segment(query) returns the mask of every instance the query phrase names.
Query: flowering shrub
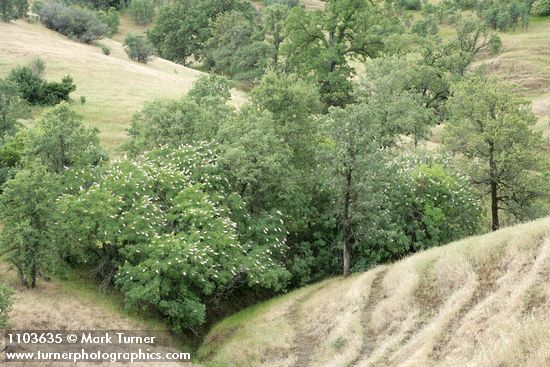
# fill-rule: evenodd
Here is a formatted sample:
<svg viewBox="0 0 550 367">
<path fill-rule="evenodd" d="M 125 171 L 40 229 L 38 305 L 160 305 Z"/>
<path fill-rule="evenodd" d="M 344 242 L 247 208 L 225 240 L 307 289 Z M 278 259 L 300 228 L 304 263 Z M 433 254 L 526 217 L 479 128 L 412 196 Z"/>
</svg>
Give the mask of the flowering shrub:
<svg viewBox="0 0 550 367">
<path fill-rule="evenodd" d="M 358 226 L 358 242 L 355 247 L 357 258 L 356 269 L 365 269 L 377 263 L 396 260 L 412 253 L 435 246 L 442 245 L 478 232 L 482 212 L 478 196 L 469 186 L 468 178 L 457 173 L 443 159 L 435 160 L 405 157 L 383 162 L 361 185 L 360 190 L 366 199 L 358 205 L 356 218 Z"/>
<path fill-rule="evenodd" d="M 63 242 L 71 244 L 68 250 L 74 261 L 90 263 L 106 284 L 113 283 L 120 288 L 126 297 L 127 307 L 141 307 L 155 310 L 168 318 L 175 330 L 201 325 L 206 319 L 206 300 L 219 292 L 230 292 L 234 286 L 262 287 L 278 290 L 283 289 L 289 276 L 281 263 L 285 250 L 285 232 L 281 229 L 282 221 L 277 213 L 267 213 L 253 218 L 246 214 L 244 202 L 231 188 L 216 160 L 216 155 L 209 144 L 203 143 L 177 149 L 164 147 L 141 155 L 132 160 L 115 161 L 101 172 L 95 183 L 75 194 L 63 196 L 61 200 L 62 213 L 66 219 L 62 225 Z"/>
</svg>

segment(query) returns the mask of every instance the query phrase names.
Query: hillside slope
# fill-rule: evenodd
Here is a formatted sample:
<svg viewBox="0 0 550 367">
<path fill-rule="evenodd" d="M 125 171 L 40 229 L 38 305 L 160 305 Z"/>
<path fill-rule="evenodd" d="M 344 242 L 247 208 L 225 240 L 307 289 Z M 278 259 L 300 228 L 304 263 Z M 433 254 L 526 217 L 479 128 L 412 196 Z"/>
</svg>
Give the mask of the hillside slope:
<svg viewBox="0 0 550 367">
<path fill-rule="evenodd" d="M 86 125 L 98 127 L 101 133 L 102 142 L 113 152 L 126 138 L 125 131 L 128 127 L 133 113 L 141 109 L 144 103 L 159 97 L 177 98 L 183 96 L 191 87 L 193 82 L 201 75 L 199 71 L 159 58 L 145 65 L 129 60 L 120 43 L 110 39 L 102 39 L 99 43 L 108 46 L 111 51 L 109 56 L 104 55 L 100 47 L 75 42 L 55 32 L 38 25 L 18 21 L 8 23 L 0 22 L 0 77 L 4 77 L 16 65 L 26 64 L 33 58 L 39 56 L 46 61 L 46 79 L 57 80 L 68 74 L 74 78 L 77 88 L 71 95 L 75 109 L 84 116 Z M 233 102 L 237 105 L 246 98 L 245 92 L 233 91 Z M 86 97 L 86 103 L 82 106 L 79 101 L 81 95 Z"/>
<path fill-rule="evenodd" d="M 155 351 L 166 353 L 171 352 L 192 351 L 187 341 L 182 338 L 174 339 L 170 332 L 160 332 L 166 330 L 166 326 L 156 319 L 146 319 L 142 317 L 122 310 L 123 299 L 116 292 L 99 293 L 95 284 L 91 282 L 85 282 L 80 276 L 74 275 L 65 280 L 57 279 L 47 281 L 39 278 L 36 288 L 31 290 L 25 288 L 19 284 L 15 271 L 6 263 L 0 261 L 0 280 L 8 282 L 15 289 L 14 304 L 10 316 L 8 327 L 15 330 L 157 330 L 156 335 L 162 338 L 154 348 Z M 56 366 L 72 366 L 74 363 L 46 362 L 33 362 L 33 366 L 37 367 Z M 127 363 L 114 363 L 81 362 L 79 366 L 123 366 Z M 21 362 L 4 363 L 4 354 L 0 352 L 0 365 L 8 367 L 19 367 L 27 365 Z M 158 364 L 166 367 L 175 366 L 193 367 L 191 363 L 164 363 Z M 131 366 L 154 366 L 155 363 L 135 363 Z M 1 328 L 0 351 L 4 348 L 3 330 Z M 151 346 L 145 345 L 137 347 L 147 348 Z"/>
<path fill-rule="evenodd" d="M 213 328 L 199 352 L 203 365 L 208 367 L 219 366 L 294 366 L 298 367 L 379 366 L 549 366 L 550 360 L 550 217 L 485 235 L 467 239 L 417 254 L 392 265 L 382 266 L 365 273 L 357 274 L 347 279 L 337 278 L 304 288 L 239 313 L 223 321 Z"/>
</svg>

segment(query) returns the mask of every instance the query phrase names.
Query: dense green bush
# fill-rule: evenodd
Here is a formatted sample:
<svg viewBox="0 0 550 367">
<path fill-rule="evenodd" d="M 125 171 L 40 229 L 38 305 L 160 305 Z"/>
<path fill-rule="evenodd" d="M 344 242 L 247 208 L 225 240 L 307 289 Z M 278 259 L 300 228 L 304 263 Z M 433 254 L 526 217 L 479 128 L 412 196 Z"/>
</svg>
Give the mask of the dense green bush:
<svg viewBox="0 0 550 367">
<path fill-rule="evenodd" d="M 125 39 L 123 44 L 126 52 L 128 56 L 131 60 L 137 61 L 141 63 L 147 63 L 153 58 L 154 54 L 154 49 L 148 40 L 145 35 L 138 35 L 128 34 Z"/>
<path fill-rule="evenodd" d="M 421 1 L 422 0 L 399 0 L 398 3 L 399 6 L 405 9 L 410 10 L 420 10 L 422 6 Z"/>
<path fill-rule="evenodd" d="M 71 167 L 84 167 L 98 165 L 107 158 L 105 152 L 100 145 L 99 138 L 99 132 L 97 128 L 84 128 L 82 117 L 70 109 L 68 103 L 62 103 L 52 109 L 45 112 L 29 135 L 27 143 L 27 153 L 31 159 L 38 160 L 50 171 L 60 174 Z"/>
<path fill-rule="evenodd" d="M 39 273 L 47 273 L 59 266 L 57 250 L 52 242 L 52 232 L 56 203 L 57 185 L 55 177 L 47 171 L 45 167 L 34 161 L 30 166 L 19 171 L 14 178 L 6 182 L 3 187 L 3 191 L 0 197 L 0 218 L 4 224 L 4 228 L 0 235 L 0 251 L 5 254 L 7 261 L 15 266 L 19 277 L 22 284 L 29 288 L 34 288 Z"/>
<path fill-rule="evenodd" d="M 28 131 L 22 128 L 13 138 L 3 140 L 5 141 L 0 143 L 0 192 L 2 192 L 1 185 L 8 180 L 14 177 L 20 167 L 22 159 L 25 153 L 25 143 Z"/>
<path fill-rule="evenodd" d="M 89 43 L 103 37 L 108 33 L 109 29 L 108 25 L 101 21 L 96 13 L 91 10 L 74 6 L 70 6 L 53 1 L 42 3 L 38 10 L 38 14 L 42 23 L 47 27 L 69 37 L 85 43 Z"/>
<path fill-rule="evenodd" d="M 43 86 L 43 92 L 42 103 L 49 105 L 54 105 L 59 103 L 63 101 L 69 101 L 69 94 L 76 90 L 76 86 L 73 81 L 72 77 L 67 75 L 62 78 L 61 82 L 45 82 Z"/>
<path fill-rule="evenodd" d="M 477 11 L 479 16 L 493 29 L 501 31 L 515 30 L 518 25 L 523 28 L 527 27 L 529 19 L 529 4 L 524 0 L 480 0 Z"/>
<path fill-rule="evenodd" d="M 134 21 L 139 25 L 143 25 L 151 23 L 154 17 L 155 13 L 155 4 L 154 0 L 132 0 L 128 8 L 128 12 Z"/>
<path fill-rule="evenodd" d="M 366 269 L 380 262 L 394 261 L 415 252 L 454 241 L 479 232 L 482 212 L 478 195 L 470 188 L 467 177 L 461 175 L 441 162 L 415 158 L 383 159 L 382 164 L 360 179 L 359 192 L 363 200 L 359 201 L 355 218 L 357 243 L 354 249 L 355 260 L 353 265 L 355 270 Z"/>
<path fill-rule="evenodd" d="M 39 59 L 34 61 L 28 66 L 18 66 L 11 70 L 8 80 L 14 83 L 25 100 L 32 104 L 54 105 L 60 102 L 69 100 L 70 93 L 76 90 L 76 86 L 70 76 L 66 76 L 62 78 L 61 82 L 49 82 L 43 79 L 42 74 L 44 70 L 44 63 Z"/>
<path fill-rule="evenodd" d="M 9 80 L 0 79 L 0 147 L 6 137 L 9 136 L 14 135 L 17 130 L 19 125 L 18 120 L 30 116 L 26 101 L 23 99 L 17 84 Z"/>
<path fill-rule="evenodd" d="M 130 138 L 125 147 L 132 155 L 163 145 L 176 147 L 182 144 L 190 144 L 196 141 L 208 141 L 215 138 L 220 126 L 233 115 L 232 110 L 226 103 L 230 96 L 230 83 L 223 77 L 212 75 L 205 75 L 198 79 L 186 97 L 179 100 L 160 99 L 147 103 L 142 110 L 133 116 L 131 127 L 129 131 Z"/>
<path fill-rule="evenodd" d="M 109 47 L 104 45 L 102 45 L 100 46 L 102 51 L 104 55 L 110 55 L 111 51 Z"/>
<path fill-rule="evenodd" d="M 263 36 L 257 31 L 258 25 L 244 14 L 236 11 L 232 11 L 221 15 L 211 24 L 210 29 L 211 36 L 205 45 L 203 52 L 205 63 L 208 68 L 220 73 L 228 75 L 238 80 L 253 80 L 258 79 L 264 74 L 267 67 L 268 59 L 271 58 L 272 49 L 267 43 L 263 42 Z"/>
<path fill-rule="evenodd" d="M 8 21 L 14 19 L 22 18 L 26 16 L 29 7 L 28 0 L 2 0 L 0 3 L 0 19 L 4 21 Z"/>
<path fill-rule="evenodd" d="M 98 18 L 105 24 L 107 25 L 108 30 L 106 35 L 110 37 L 115 34 L 118 30 L 119 25 L 120 21 L 117 10 L 112 7 L 105 10 L 99 10 L 97 13 Z"/>
<path fill-rule="evenodd" d="M 148 33 L 149 37 L 160 57 L 184 64 L 188 63 L 192 55 L 197 59 L 202 58 L 202 49 L 211 35 L 209 26 L 211 22 L 216 20 L 222 14 L 234 10 L 244 14 L 249 18 L 255 17 L 257 11 L 249 0 L 188 0 L 170 2 L 160 8 L 153 27 Z"/>
<path fill-rule="evenodd" d="M 41 76 L 36 73 L 28 66 L 18 66 L 12 69 L 8 77 L 8 80 L 15 84 L 24 99 L 32 104 L 40 104 L 43 100 L 43 95 L 44 81 Z"/>
<path fill-rule="evenodd" d="M 533 2 L 531 9 L 531 14 L 535 15 L 536 16 L 549 16 L 550 14 L 550 0 L 537 0 Z"/>
<path fill-rule="evenodd" d="M 103 281 L 115 283 L 125 294 L 127 306 L 152 309 L 167 317 L 175 330 L 201 325 L 205 321 L 208 299 L 222 292 L 231 293 L 235 287 L 283 289 L 289 275 L 280 263 L 285 250 L 284 232 L 280 228 L 281 224 L 277 215 L 259 215 L 252 217 L 246 215 L 245 204 L 239 196 L 232 191 L 219 164 L 212 145 L 198 143 L 193 146 L 167 147 L 152 151 L 134 159 L 115 162 L 102 171 L 93 185 L 73 195 L 65 195 L 61 201 L 61 213 L 65 219 L 59 230 L 79 261 L 93 266 Z"/>
<path fill-rule="evenodd" d="M 9 317 L 9 313 L 11 309 L 13 303 L 12 298 L 14 292 L 13 289 L 6 284 L 0 282 L 0 329 L 3 329 L 7 327 Z"/>
</svg>

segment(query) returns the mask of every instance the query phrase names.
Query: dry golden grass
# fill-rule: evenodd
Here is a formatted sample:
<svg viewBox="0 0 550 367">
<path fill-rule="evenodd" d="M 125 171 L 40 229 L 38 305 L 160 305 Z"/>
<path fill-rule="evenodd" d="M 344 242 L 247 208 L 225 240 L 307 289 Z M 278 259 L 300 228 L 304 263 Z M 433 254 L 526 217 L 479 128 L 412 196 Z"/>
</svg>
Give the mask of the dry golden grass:
<svg viewBox="0 0 550 367">
<path fill-rule="evenodd" d="M 78 89 L 71 94 L 75 110 L 83 115 L 87 125 L 99 128 L 102 141 L 111 152 L 115 152 L 120 145 L 126 138 L 126 132 L 133 113 L 141 109 L 144 103 L 159 97 L 178 98 L 184 95 L 190 88 L 201 72 L 158 58 L 146 65 L 131 61 L 127 57 L 120 43 L 109 39 L 98 41 L 111 49 L 111 55 L 104 56 L 99 46 L 78 43 L 43 27 L 18 21 L 8 23 L 0 22 L 0 77 L 5 76 L 16 64 L 25 64 L 38 55 L 46 61 L 46 79 L 57 80 L 68 73 L 73 77 Z M 233 91 L 233 103 L 237 106 L 247 98 L 244 92 Z M 86 96 L 86 102 L 83 106 L 79 102 L 80 96 Z"/>
<path fill-rule="evenodd" d="M 152 24 L 146 25 L 140 25 L 136 24 L 134 20 L 125 12 L 121 12 L 119 15 L 120 25 L 119 23 L 118 32 L 114 35 L 113 35 L 112 39 L 118 42 L 122 43 L 127 34 L 131 33 L 134 34 L 142 34 L 146 32 L 150 27 L 151 29 Z"/>
<path fill-rule="evenodd" d="M 319 0 L 301 0 L 300 3 L 308 10 L 320 10 L 324 8 L 325 4 L 323 1 Z"/>
<path fill-rule="evenodd" d="M 99 294 L 93 285 L 82 284 L 77 282 L 63 281 L 48 281 L 38 280 L 36 288 L 31 290 L 18 285 L 15 274 L 5 263 L 0 262 L 0 279 L 9 282 L 16 289 L 13 308 L 10 314 L 9 327 L 15 330 L 164 330 L 164 326 L 158 322 L 152 321 L 147 322 L 130 314 L 123 314 L 120 300 L 111 295 Z M 160 352 L 176 352 L 180 351 L 168 333 L 162 333 L 163 340 L 161 345 L 155 346 L 152 350 Z M 190 363 L 135 363 L 131 366 L 184 366 L 191 367 Z M 69 366 L 74 364 L 68 363 L 44 363 L 32 363 L 35 367 L 50 366 Z M 105 366 L 114 364 L 102 363 L 79 363 L 79 366 Z M 0 365 L 18 367 L 26 364 L 19 362 L 10 364 L 6 363 Z M 0 350 L 2 350 L 4 341 L 3 336 L 0 340 Z M 4 360 L 4 355 L 0 352 L 0 360 Z M 116 363 L 113 365 L 124 366 L 124 363 Z"/>
<path fill-rule="evenodd" d="M 502 366 L 550 366 L 550 237 L 550 217 L 477 237 L 473 237 L 414 255 L 402 261 L 345 279 L 335 278 L 291 293 L 228 318 L 213 328 L 201 350 L 203 366 L 335 366 Z"/>
</svg>

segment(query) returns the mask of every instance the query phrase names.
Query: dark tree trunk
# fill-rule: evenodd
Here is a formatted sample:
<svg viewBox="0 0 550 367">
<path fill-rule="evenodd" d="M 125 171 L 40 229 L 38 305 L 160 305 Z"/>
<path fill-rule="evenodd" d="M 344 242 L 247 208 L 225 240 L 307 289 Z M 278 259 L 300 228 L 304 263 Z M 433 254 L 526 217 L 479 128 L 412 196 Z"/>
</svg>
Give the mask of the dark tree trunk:
<svg viewBox="0 0 550 367">
<path fill-rule="evenodd" d="M 350 275 L 350 271 L 351 245 L 351 227 L 349 211 L 350 204 L 351 198 L 351 185 L 352 175 L 351 168 L 348 168 L 346 175 L 346 187 L 344 197 L 344 203 L 343 236 L 343 276 L 346 277 Z"/>
<path fill-rule="evenodd" d="M 331 50 L 334 46 L 334 38 L 335 36 L 334 31 L 331 31 L 329 35 L 329 47 Z M 333 60 L 329 60 L 327 67 L 328 67 L 328 70 L 331 74 L 334 70 L 335 66 L 335 61 Z"/>
<path fill-rule="evenodd" d="M 494 231 L 498 230 L 500 226 L 499 219 L 498 205 L 499 201 L 498 194 L 497 168 L 494 159 L 494 144 L 491 140 L 489 143 L 490 148 L 489 152 L 490 178 L 491 204 L 491 208 L 492 230 Z"/>
<path fill-rule="evenodd" d="M 499 229 L 500 227 L 499 219 L 498 206 L 498 199 L 497 184 L 494 180 L 491 183 L 491 203 L 492 225 L 492 230 L 495 231 Z"/>
</svg>

